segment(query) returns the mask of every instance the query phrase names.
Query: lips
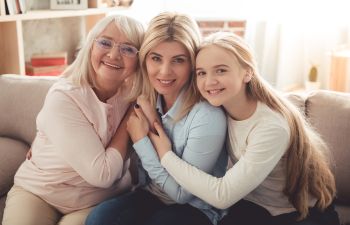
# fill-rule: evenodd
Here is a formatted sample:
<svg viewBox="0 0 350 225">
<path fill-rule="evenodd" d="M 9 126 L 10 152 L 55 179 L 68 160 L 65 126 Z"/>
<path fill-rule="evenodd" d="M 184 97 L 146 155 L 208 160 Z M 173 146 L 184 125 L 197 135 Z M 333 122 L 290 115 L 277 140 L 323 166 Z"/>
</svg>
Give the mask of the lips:
<svg viewBox="0 0 350 225">
<path fill-rule="evenodd" d="M 170 85 L 176 81 L 176 79 L 169 80 L 157 79 L 162 85 Z"/>
<path fill-rule="evenodd" d="M 102 64 L 106 65 L 107 66 L 111 67 L 115 69 L 121 69 L 122 67 L 118 65 L 103 61 L 102 60 Z"/>
<path fill-rule="evenodd" d="M 210 95 L 216 95 L 220 93 L 225 89 L 223 88 L 221 89 L 217 89 L 207 90 L 206 92 Z"/>
</svg>

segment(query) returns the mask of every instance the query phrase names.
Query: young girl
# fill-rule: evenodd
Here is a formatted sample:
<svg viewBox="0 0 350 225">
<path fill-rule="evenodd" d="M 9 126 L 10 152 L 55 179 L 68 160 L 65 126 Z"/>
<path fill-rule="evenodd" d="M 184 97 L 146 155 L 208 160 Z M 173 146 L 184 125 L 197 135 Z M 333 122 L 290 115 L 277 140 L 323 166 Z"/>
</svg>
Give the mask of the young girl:
<svg viewBox="0 0 350 225">
<path fill-rule="evenodd" d="M 143 169 L 147 172 L 146 182 L 144 186 L 131 193 L 105 202 L 96 207 L 89 216 L 86 222 L 87 225 L 101 225 L 105 224 L 132 225 L 151 224 L 156 225 L 170 225 L 174 224 L 203 225 L 215 223 L 222 217 L 222 213 L 188 192 L 173 179 L 161 165 L 148 135 L 150 127 L 148 121 L 154 122 L 157 118 L 155 108 L 159 111 L 160 120 L 173 143 L 171 151 L 177 156 L 200 169 L 208 173 L 219 176 L 224 174 L 227 158 L 223 147 L 226 134 L 226 120 L 223 111 L 203 101 L 199 101 L 199 94 L 195 88 L 194 65 L 195 55 L 200 39 L 198 27 L 195 21 L 185 15 L 173 13 L 162 13 L 151 20 L 140 50 L 140 58 L 142 73 L 142 77 L 136 77 L 135 96 L 143 95 L 136 99 L 138 103 L 135 107 L 135 113 L 130 116 L 127 126 L 135 150 L 141 161 Z"/>
<path fill-rule="evenodd" d="M 15 176 L 14 185 L 8 195 L 2 225 L 26 225 L 83 224 L 92 206 L 96 205 L 106 199 L 129 190 L 131 186 L 130 176 L 126 172 L 128 168 L 127 153 L 123 139 L 128 140 L 126 128 L 126 122 L 120 123 L 130 104 L 126 97 L 130 89 L 125 81 L 139 72 L 137 53 L 143 39 L 144 30 L 142 24 L 131 18 L 124 16 L 109 16 L 98 22 L 88 35 L 85 46 L 81 49 L 75 61 L 65 72 L 64 77 L 51 87 L 46 97 L 43 107 L 37 117 L 37 134 L 31 147 L 32 151 L 32 156 L 22 163 Z"/>
<path fill-rule="evenodd" d="M 151 139 L 159 155 L 162 165 L 173 178 L 188 191 L 216 207 L 223 209 L 230 207 L 229 214 L 219 224 L 270 224 L 288 225 L 300 220 L 305 224 L 315 224 L 334 225 L 339 224 L 336 212 L 331 204 L 335 195 L 335 183 L 333 175 L 326 160 L 325 153 L 327 149 L 323 141 L 308 125 L 298 110 L 286 100 L 278 94 L 259 76 L 252 52 L 244 41 L 234 34 L 222 32 L 213 34 L 207 38 L 202 44 L 196 59 L 197 86 L 202 96 L 215 106 L 223 106 L 227 114 L 228 130 L 228 148 L 230 156 L 234 164 L 222 178 L 216 178 L 185 162 L 170 150 L 172 145 L 161 127 L 157 122 L 155 128 L 159 135 L 151 134 Z"/>
</svg>

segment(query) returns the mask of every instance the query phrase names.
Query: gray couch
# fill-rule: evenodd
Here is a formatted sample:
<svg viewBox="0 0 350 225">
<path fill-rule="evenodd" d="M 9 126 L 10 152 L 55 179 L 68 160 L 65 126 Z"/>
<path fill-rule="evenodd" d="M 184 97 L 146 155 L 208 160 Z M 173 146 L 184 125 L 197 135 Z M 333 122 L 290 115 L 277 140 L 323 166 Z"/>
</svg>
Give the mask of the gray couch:
<svg viewBox="0 0 350 225">
<path fill-rule="evenodd" d="M 0 75 L 0 107 L 1 111 L 0 116 L 0 221 L 2 221 L 3 210 L 5 205 L 6 194 L 13 184 L 13 177 L 18 167 L 25 158 L 26 153 L 35 135 L 35 122 L 36 116 L 42 106 L 46 92 L 55 80 L 55 78 L 40 77 L 33 77 L 14 75 Z M 313 126 L 319 131 L 329 145 L 336 165 L 334 169 L 336 180 L 338 194 L 337 195 L 336 208 L 340 216 L 342 224 L 350 225 L 350 120 L 350 94 L 326 91 L 316 91 L 311 93 L 295 94 L 289 94 L 290 99 L 303 110 Z"/>
</svg>

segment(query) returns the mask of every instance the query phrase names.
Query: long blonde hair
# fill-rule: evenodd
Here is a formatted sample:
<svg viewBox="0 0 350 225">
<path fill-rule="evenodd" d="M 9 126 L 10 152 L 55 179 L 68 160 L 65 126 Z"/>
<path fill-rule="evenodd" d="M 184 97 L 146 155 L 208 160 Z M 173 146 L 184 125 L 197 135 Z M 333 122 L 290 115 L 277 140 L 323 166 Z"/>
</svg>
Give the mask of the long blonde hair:
<svg viewBox="0 0 350 225">
<path fill-rule="evenodd" d="M 148 76 L 146 65 L 146 58 L 149 52 L 155 47 L 161 43 L 167 41 L 176 41 L 183 45 L 187 50 L 190 56 L 191 64 L 191 74 L 187 85 L 184 91 L 184 99 L 177 119 L 179 119 L 188 113 L 194 104 L 198 102 L 200 98 L 200 95 L 196 87 L 194 72 L 195 66 L 195 55 L 200 42 L 200 32 L 197 23 L 190 17 L 184 14 L 172 12 L 163 12 L 155 17 L 151 20 L 145 34 L 144 40 L 140 49 L 139 58 L 141 65 L 142 76 L 136 77 L 135 84 L 131 96 L 135 99 L 141 94 L 145 95 L 151 102 L 152 106 L 156 106 L 157 93 L 150 83 Z"/>
<path fill-rule="evenodd" d="M 91 50 L 95 39 L 99 34 L 103 32 L 108 25 L 113 22 L 126 36 L 130 41 L 130 43 L 138 49 L 139 49 L 143 40 L 144 32 L 144 28 L 142 24 L 136 20 L 130 17 L 123 15 L 113 15 L 105 17 L 98 22 L 92 29 L 88 34 L 85 42 L 83 46 L 80 50 L 74 62 L 63 72 L 63 76 L 71 80 L 76 86 L 88 85 L 92 87 L 99 88 L 96 82 L 95 73 L 92 67 L 91 60 Z M 138 66 L 134 75 L 135 77 L 140 76 L 140 69 Z"/>
<path fill-rule="evenodd" d="M 304 219 L 308 214 L 309 200 L 312 195 L 317 199 L 317 207 L 323 210 L 332 202 L 336 192 L 334 176 L 331 171 L 326 155 L 329 154 L 329 149 L 318 133 L 314 131 L 297 108 L 286 99 L 279 94 L 265 81 L 259 75 L 252 51 L 242 38 L 232 33 L 226 32 L 218 32 L 207 37 L 199 48 L 203 48 L 209 45 L 216 45 L 230 52 L 236 57 L 243 68 L 251 69 L 253 73 L 251 80 L 246 87 L 246 93 L 249 98 L 263 102 L 269 107 L 275 111 L 283 115 L 286 119 L 290 128 L 290 142 L 286 153 L 287 157 L 286 180 L 284 191 L 289 200 L 299 213 L 299 219 Z"/>
</svg>

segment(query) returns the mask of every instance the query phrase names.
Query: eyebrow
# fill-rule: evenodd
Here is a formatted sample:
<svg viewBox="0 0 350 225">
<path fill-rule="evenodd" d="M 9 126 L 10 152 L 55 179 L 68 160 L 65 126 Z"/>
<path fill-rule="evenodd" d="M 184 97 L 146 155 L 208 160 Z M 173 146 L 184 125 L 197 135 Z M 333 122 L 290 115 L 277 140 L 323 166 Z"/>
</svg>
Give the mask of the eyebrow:
<svg viewBox="0 0 350 225">
<path fill-rule="evenodd" d="M 220 64 L 218 65 L 213 66 L 213 68 L 225 67 L 228 68 L 230 67 L 225 64 Z M 196 70 L 202 70 L 204 69 L 200 67 L 196 67 Z"/>
<path fill-rule="evenodd" d="M 115 41 L 112 37 L 104 35 L 101 35 L 100 37 L 108 39 L 115 42 L 116 43 L 120 43 L 124 44 L 133 45 L 133 44 L 127 41 L 125 42 L 119 42 Z"/>
<path fill-rule="evenodd" d="M 176 55 L 171 58 L 175 58 L 182 57 L 189 58 L 187 55 L 183 54 L 178 54 L 180 55 Z M 155 55 L 159 57 L 164 57 L 160 54 L 155 52 L 150 52 L 149 55 Z"/>
</svg>

